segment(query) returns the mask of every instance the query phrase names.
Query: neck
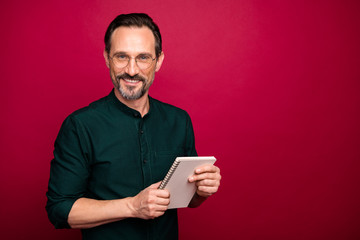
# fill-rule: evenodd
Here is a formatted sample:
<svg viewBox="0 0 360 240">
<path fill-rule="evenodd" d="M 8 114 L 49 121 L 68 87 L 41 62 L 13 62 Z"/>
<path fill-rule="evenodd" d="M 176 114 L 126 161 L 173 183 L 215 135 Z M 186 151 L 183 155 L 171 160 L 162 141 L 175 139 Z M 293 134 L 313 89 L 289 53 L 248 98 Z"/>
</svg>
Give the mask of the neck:
<svg viewBox="0 0 360 240">
<path fill-rule="evenodd" d="M 120 102 L 121 102 L 130 108 L 131 108 L 137 111 L 141 114 L 142 117 L 146 115 L 149 111 L 150 105 L 149 106 L 149 101 L 148 92 L 145 93 L 141 98 L 134 100 L 129 100 L 123 97 L 117 89 L 115 87 L 115 95 Z"/>
</svg>

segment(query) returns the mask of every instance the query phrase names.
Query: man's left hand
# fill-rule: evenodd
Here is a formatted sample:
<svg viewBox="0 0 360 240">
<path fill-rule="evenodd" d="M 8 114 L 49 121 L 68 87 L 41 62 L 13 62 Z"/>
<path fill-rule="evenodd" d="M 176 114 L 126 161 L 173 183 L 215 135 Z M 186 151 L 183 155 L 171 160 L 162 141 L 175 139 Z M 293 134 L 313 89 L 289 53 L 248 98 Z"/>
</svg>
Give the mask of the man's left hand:
<svg viewBox="0 0 360 240">
<path fill-rule="evenodd" d="M 195 169 L 195 174 L 190 177 L 189 178 L 189 182 L 196 182 L 197 189 L 196 193 L 201 197 L 207 198 L 208 197 L 217 192 L 220 185 L 221 176 L 220 173 L 220 169 L 214 165 L 208 164 Z"/>
</svg>

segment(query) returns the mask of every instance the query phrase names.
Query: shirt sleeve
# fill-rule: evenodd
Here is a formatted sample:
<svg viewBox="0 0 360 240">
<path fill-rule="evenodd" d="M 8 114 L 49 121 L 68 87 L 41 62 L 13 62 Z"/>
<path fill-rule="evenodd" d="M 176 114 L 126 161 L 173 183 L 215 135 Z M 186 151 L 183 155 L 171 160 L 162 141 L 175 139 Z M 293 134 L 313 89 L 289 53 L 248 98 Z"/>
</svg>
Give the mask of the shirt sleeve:
<svg viewBox="0 0 360 240">
<path fill-rule="evenodd" d="M 189 115 L 187 113 L 186 132 L 186 144 L 185 148 L 186 152 L 186 156 L 196 156 L 198 155 L 195 147 L 195 139 L 193 127 L 191 119 Z"/>
<path fill-rule="evenodd" d="M 89 155 L 88 148 L 84 134 L 84 128 L 79 121 L 76 120 L 75 116 L 69 116 L 64 122 L 55 141 L 54 148 L 54 158 L 51 162 L 50 171 L 50 177 L 48 186 L 46 210 L 50 221 L 57 228 L 70 228 L 68 221 L 68 216 L 74 202 L 85 195 L 87 182 L 89 175 Z"/>
</svg>

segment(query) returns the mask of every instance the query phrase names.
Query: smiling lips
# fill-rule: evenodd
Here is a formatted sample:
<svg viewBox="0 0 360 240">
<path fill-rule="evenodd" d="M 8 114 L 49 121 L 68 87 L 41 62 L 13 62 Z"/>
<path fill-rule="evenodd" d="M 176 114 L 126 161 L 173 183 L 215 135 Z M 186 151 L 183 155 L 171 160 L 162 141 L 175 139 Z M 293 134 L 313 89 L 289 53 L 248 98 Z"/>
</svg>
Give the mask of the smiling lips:
<svg viewBox="0 0 360 240">
<path fill-rule="evenodd" d="M 125 81 L 131 83 L 136 83 L 140 81 L 141 80 L 133 79 L 122 79 Z"/>
<path fill-rule="evenodd" d="M 136 79 L 130 79 L 122 78 L 120 79 L 124 80 L 125 83 L 131 85 L 136 85 L 140 82 L 142 82 L 142 80 Z"/>
</svg>

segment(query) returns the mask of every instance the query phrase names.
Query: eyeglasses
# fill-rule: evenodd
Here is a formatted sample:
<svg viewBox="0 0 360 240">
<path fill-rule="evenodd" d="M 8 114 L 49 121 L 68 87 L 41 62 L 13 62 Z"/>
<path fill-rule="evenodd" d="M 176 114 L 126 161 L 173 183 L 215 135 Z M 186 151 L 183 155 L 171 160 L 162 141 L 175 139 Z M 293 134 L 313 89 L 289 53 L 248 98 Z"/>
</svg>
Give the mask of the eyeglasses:
<svg viewBox="0 0 360 240">
<path fill-rule="evenodd" d="M 113 57 L 109 57 L 117 68 L 124 68 L 129 64 L 130 60 L 130 59 L 134 58 L 136 63 L 139 68 L 139 69 L 144 70 L 148 69 L 152 64 L 152 62 L 157 58 L 152 58 L 152 56 L 148 54 L 141 54 L 135 57 L 131 57 L 125 54 L 119 53 L 117 55 L 116 53 Z"/>
</svg>

